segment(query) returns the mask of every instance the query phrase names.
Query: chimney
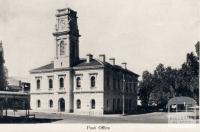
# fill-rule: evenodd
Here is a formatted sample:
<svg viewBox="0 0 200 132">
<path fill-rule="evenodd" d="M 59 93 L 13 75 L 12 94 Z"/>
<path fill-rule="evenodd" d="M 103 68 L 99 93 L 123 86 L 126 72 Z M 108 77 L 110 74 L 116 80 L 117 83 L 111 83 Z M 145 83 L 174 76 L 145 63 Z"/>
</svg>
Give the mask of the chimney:
<svg viewBox="0 0 200 132">
<path fill-rule="evenodd" d="M 93 59 L 93 55 L 92 54 L 88 54 L 86 55 L 87 57 L 87 63 L 88 63 Z"/>
<path fill-rule="evenodd" d="M 125 61 L 124 63 L 120 63 L 122 64 L 122 68 L 127 69 L 127 63 Z"/>
<path fill-rule="evenodd" d="M 110 58 L 109 61 L 110 59 L 110 64 L 115 65 L 115 58 Z"/>
<path fill-rule="evenodd" d="M 100 54 L 99 56 L 99 60 L 103 62 L 105 62 L 105 54 Z"/>
</svg>

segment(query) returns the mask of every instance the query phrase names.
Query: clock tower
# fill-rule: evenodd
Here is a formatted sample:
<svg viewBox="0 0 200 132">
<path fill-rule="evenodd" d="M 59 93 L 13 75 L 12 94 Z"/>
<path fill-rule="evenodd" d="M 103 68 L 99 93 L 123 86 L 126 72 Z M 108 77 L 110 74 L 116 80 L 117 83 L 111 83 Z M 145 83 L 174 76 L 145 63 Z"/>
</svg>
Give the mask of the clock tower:
<svg viewBox="0 0 200 132">
<path fill-rule="evenodd" d="M 55 31 L 53 34 L 55 38 L 55 52 L 54 67 L 56 68 L 71 67 L 77 64 L 79 60 L 79 36 L 80 38 L 77 22 L 77 12 L 74 11 L 68 8 L 63 8 L 65 9 L 58 9 L 56 15 L 56 20 Z"/>
</svg>

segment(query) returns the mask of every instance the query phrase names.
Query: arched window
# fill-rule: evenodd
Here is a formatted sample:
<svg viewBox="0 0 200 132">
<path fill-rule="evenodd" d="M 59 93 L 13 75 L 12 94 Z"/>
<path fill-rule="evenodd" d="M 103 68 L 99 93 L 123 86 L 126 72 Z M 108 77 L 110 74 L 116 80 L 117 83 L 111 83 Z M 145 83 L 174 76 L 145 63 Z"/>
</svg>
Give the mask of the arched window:
<svg viewBox="0 0 200 132">
<path fill-rule="evenodd" d="M 81 101 L 79 99 L 76 101 L 77 109 L 79 109 L 81 108 Z"/>
<path fill-rule="evenodd" d="M 81 87 L 81 79 L 82 78 L 78 77 L 76 79 L 76 85 L 78 88 Z"/>
<path fill-rule="evenodd" d="M 53 101 L 51 100 L 49 100 L 49 107 L 52 108 L 53 108 Z"/>
<path fill-rule="evenodd" d="M 40 108 L 41 106 L 41 101 L 39 100 L 37 100 L 37 107 Z"/>
<path fill-rule="evenodd" d="M 60 88 L 63 88 L 64 86 L 64 79 L 62 78 L 60 78 L 59 82 Z"/>
<path fill-rule="evenodd" d="M 36 86 L 37 84 L 37 89 L 40 89 L 40 80 L 38 79 L 36 83 L 37 83 Z"/>
<path fill-rule="evenodd" d="M 91 82 L 91 87 L 95 87 L 95 82 L 96 84 L 95 80 L 95 77 L 93 75 L 90 80 Z"/>
<path fill-rule="evenodd" d="M 95 109 L 95 100 L 93 98 L 91 101 L 91 109 Z"/>
<path fill-rule="evenodd" d="M 65 55 L 65 46 L 64 41 L 61 41 L 60 44 L 60 55 Z"/>
<path fill-rule="evenodd" d="M 53 88 L 53 80 L 51 79 L 49 79 L 49 87 L 50 89 Z"/>
</svg>

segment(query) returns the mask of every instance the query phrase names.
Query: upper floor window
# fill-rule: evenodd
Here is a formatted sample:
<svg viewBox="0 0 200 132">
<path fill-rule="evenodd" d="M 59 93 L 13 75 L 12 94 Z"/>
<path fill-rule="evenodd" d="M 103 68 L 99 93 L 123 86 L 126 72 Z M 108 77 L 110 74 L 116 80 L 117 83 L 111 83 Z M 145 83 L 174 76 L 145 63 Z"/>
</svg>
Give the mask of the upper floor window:
<svg viewBox="0 0 200 132">
<path fill-rule="evenodd" d="M 118 88 L 120 91 L 121 87 L 121 81 L 119 77 L 118 79 Z"/>
<path fill-rule="evenodd" d="M 134 82 L 133 87 L 133 92 L 137 93 L 137 84 L 138 86 L 137 82 Z"/>
<path fill-rule="evenodd" d="M 37 107 L 40 108 L 41 106 L 41 101 L 39 100 L 37 100 Z"/>
<path fill-rule="evenodd" d="M 49 107 L 52 108 L 53 108 L 53 101 L 51 100 L 49 100 Z"/>
<path fill-rule="evenodd" d="M 81 87 L 81 79 L 82 78 L 78 77 L 76 79 L 76 87 L 79 88 Z"/>
<path fill-rule="evenodd" d="M 129 85 L 126 81 L 125 86 L 125 90 L 127 93 L 129 88 L 128 85 Z"/>
<path fill-rule="evenodd" d="M 81 108 L 81 101 L 79 99 L 76 101 L 77 109 L 79 109 Z"/>
<path fill-rule="evenodd" d="M 59 84 L 60 88 L 63 88 L 64 86 L 64 79 L 62 78 L 59 79 Z"/>
<path fill-rule="evenodd" d="M 40 79 L 37 79 L 36 84 L 37 85 L 37 89 L 40 89 L 40 85 L 41 85 Z"/>
<path fill-rule="evenodd" d="M 106 79 L 107 83 L 108 89 L 110 86 L 110 78 L 111 77 L 107 76 L 107 81 Z"/>
<path fill-rule="evenodd" d="M 93 98 L 91 101 L 91 109 L 95 109 L 95 100 Z"/>
<path fill-rule="evenodd" d="M 117 78 L 113 77 L 113 88 L 115 91 L 116 87 L 116 79 Z"/>
<path fill-rule="evenodd" d="M 53 80 L 51 79 L 49 79 L 49 87 L 50 89 L 53 88 Z"/>
<path fill-rule="evenodd" d="M 90 78 L 91 86 L 91 87 L 95 87 L 96 83 L 96 79 L 95 76 L 93 76 Z"/>
<path fill-rule="evenodd" d="M 64 41 L 61 41 L 60 44 L 60 55 L 65 55 L 65 46 Z"/>
</svg>

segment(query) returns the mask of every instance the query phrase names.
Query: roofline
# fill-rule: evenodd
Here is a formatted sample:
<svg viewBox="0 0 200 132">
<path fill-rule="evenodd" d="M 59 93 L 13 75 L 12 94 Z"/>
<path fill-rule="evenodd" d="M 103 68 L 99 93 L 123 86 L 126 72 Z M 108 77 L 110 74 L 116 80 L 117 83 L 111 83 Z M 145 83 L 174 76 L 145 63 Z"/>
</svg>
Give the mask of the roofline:
<svg viewBox="0 0 200 132">
<path fill-rule="evenodd" d="M 73 67 L 74 70 L 81 70 L 94 69 L 103 69 L 105 67 L 102 65 L 97 65 L 93 66 L 83 66 L 77 67 L 79 66 L 75 67 L 77 66 Z"/>
<path fill-rule="evenodd" d="M 112 68 L 114 69 L 125 72 L 129 74 L 131 74 L 137 77 L 139 77 L 139 75 L 127 69 L 122 68 L 120 69 L 116 68 Z M 112 67 L 106 66 L 106 68 L 110 68 Z M 117 64 L 116 66 L 118 66 Z"/>
<path fill-rule="evenodd" d="M 43 73 L 54 72 L 58 71 L 62 71 L 77 70 L 81 70 L 96 69 L 111 68 L 122 71 L 126 72 L 133 75 L 137 77 L 139 77 L 139 75 L 131 71 L 132 70 L 125 69 L 118 65 L 113 65 L 107 62 L 108 64 L 107 66 L 107 64 L 102 62 L 98 59 L 93 59 L 99 62 L 100 64 L 101 65 L 87 66 L 81 66 L 67 67 L 63 68 L 49 69 L 45 69 L 39 70 L 35 69 L 28 71 L 31 73 L 29 74 Z M 119 66 L 119 68 L 115 67 L 113 66 Z"/>
<path fill-rule="evenodd" d="M 61 68 L 51 69 L 46 69 L 38 70 L 34 70 L 28 71 L 32 74 L 37 73 L 46 73 L 50 72 L 63 71 L 65 70 L 66 71 L 72 70 L 72 68 L 66 67 L 65 68 Z"/>
</svg>

